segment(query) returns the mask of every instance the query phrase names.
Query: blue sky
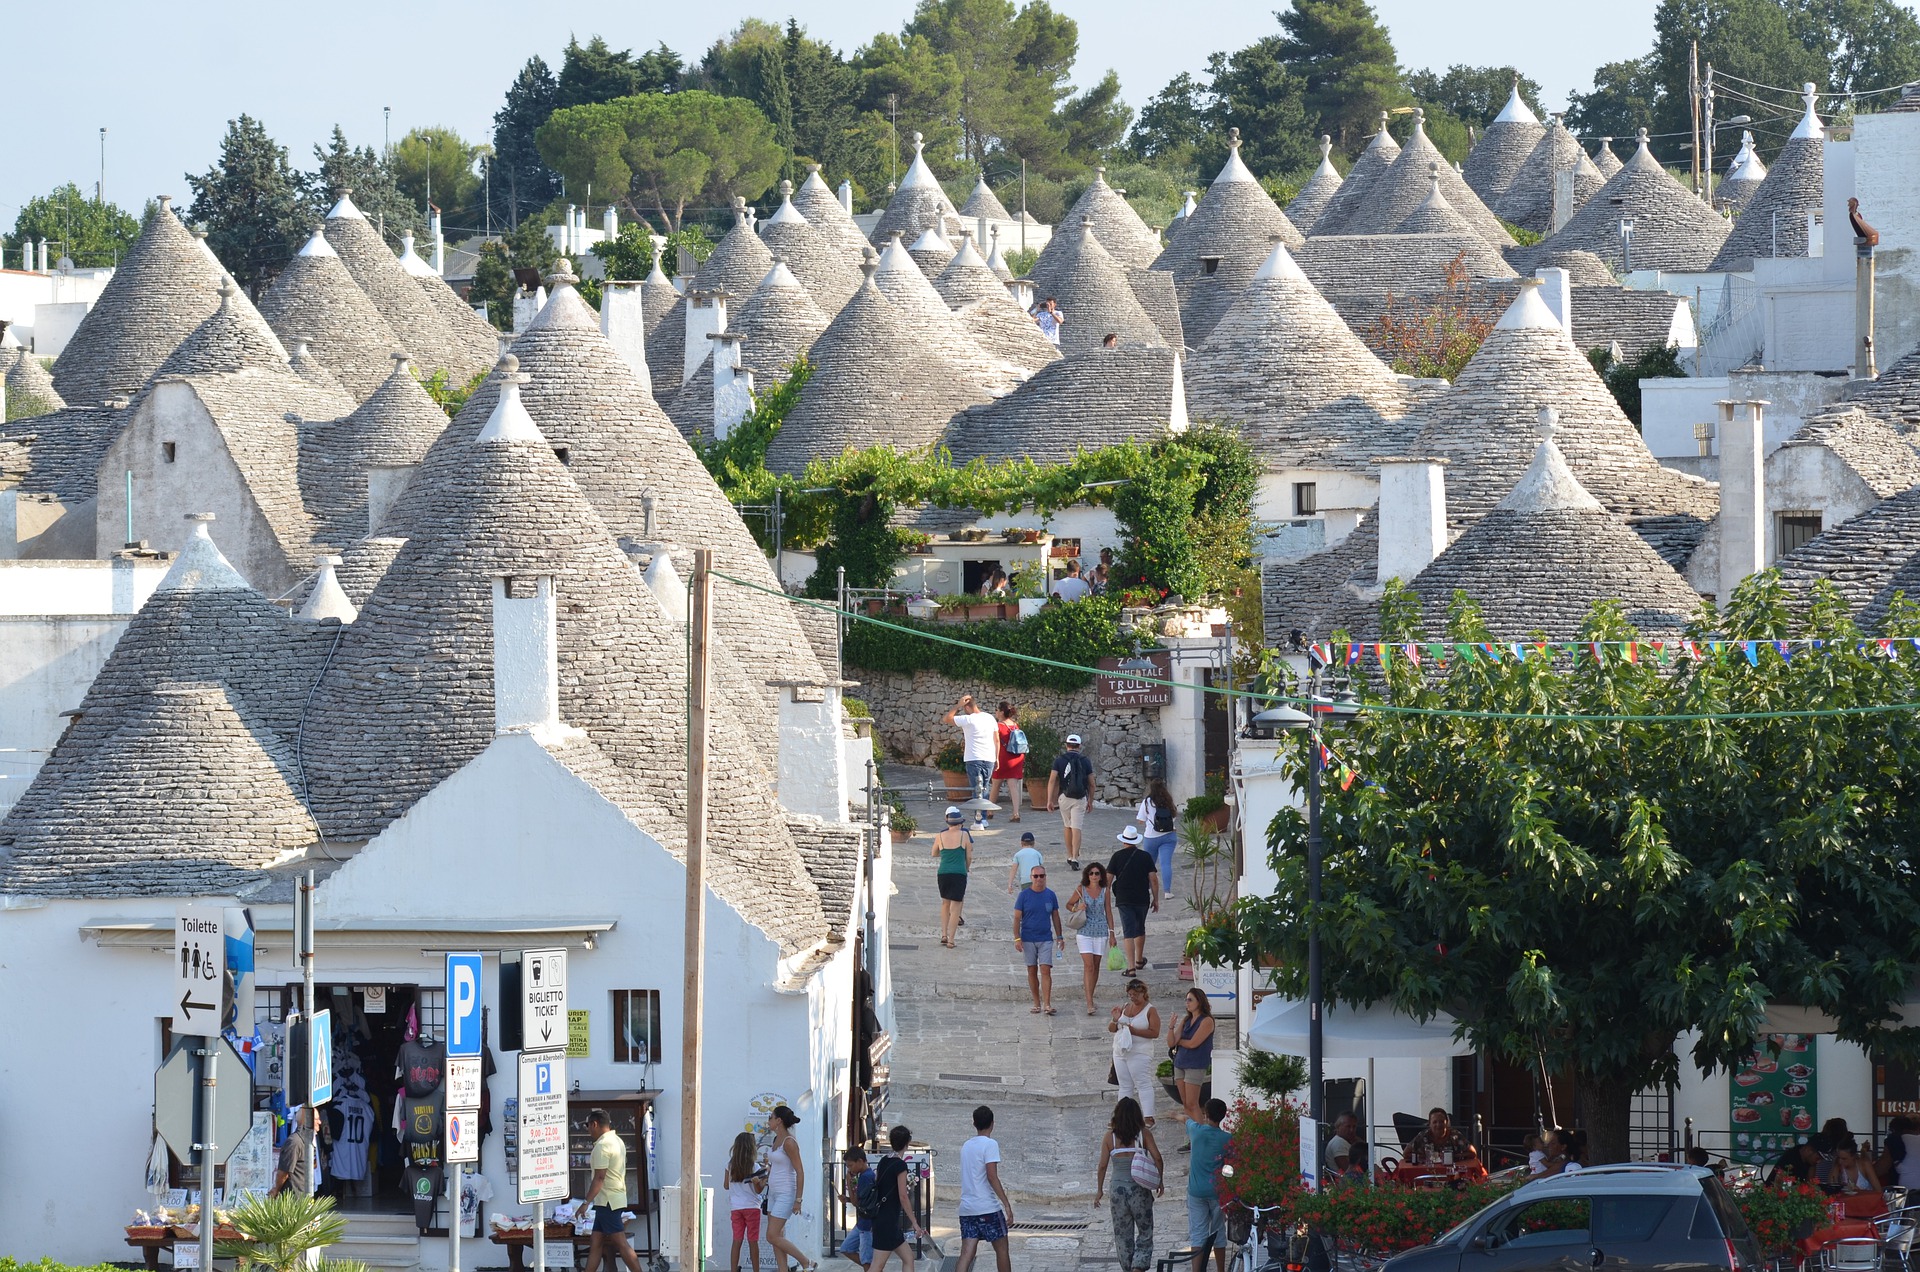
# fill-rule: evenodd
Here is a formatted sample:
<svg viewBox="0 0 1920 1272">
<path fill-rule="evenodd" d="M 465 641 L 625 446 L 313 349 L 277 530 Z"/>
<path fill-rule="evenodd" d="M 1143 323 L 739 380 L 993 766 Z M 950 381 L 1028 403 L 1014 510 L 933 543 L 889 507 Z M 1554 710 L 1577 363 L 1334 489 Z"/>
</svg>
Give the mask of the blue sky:
<svg viewBox="0 0 1920 1272">
<path fill-rule="evenodd" d="M 444 124 L 475 140 L 486 137 L 505 88 L 527 57 L 538 52 L 556 66 L 569 34 L 603 34 L 615 47 L 650 46 L 661 40 L 691 59 L 745 16 L 798 17 L 811 33 L 848 50 L 907 20 L 913 0 L 838 0 L 780 5 L 757 0 L 706 0 L 698 5 L 579 2 L 565 5 L 489 0 L 416 0 L 404 7 L 347 0 L 321 6 L 266 0 L 201 0 L 185 7 L 140 0 L 92 0 L 41 26 L 35 49 L 12 43 L 8 60 L 9 97 L 15 108 L 0 144 L 0 228 L 10 228 L 21 202 L 70 178 L 90 193 L 99 169 L 99 128 L 107 127 L 107 196 L 133 210 L 154 193 L 189 197 L 182 174 L 209 167 L 228 119 L 244 111 L 262 120 L 302 168 L 336 121 L 356 143 L 380 143 L 383 105 L 392 107 L 394 138 L 417 125 Z M 1515 63 L 1544 85 L 1550 105 L 1563 105 L 1567 92 L 1588 87 L 1594 66 L 1647 51 L 1655 0 L 1617 0 L 1601 5 L 1552 0 L 1374 0 L 1407 67 Z M 1178 72 L 1200 70 L 1209 52 L 1241 46 L 1273 30 L 1276 0 L 1052 0 L 1081 25 L 1080 83 L 1091 82 L 1113 67 L 1136 108 Z"/>
</svg>

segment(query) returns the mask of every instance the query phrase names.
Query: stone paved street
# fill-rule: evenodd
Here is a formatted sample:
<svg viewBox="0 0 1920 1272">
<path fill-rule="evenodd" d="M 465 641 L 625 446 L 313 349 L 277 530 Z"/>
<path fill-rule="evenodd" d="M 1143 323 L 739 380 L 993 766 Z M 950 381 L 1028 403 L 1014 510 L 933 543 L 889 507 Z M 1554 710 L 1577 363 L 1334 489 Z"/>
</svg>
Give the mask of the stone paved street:
<svg viewBox="0 0 1920 1272">
<path fill-rule="evenodd" d="M 953 951 L 939 945 L 939 907 L 929 840 L 945 805 L 909 795 L 907 804 L 922 832 L 895 849 L 892 952 L 898 1034 L 893 1055 L 891 1123 L 904 1123 L 936 1150 L 935 1236 L 950 1257 L 957 1253 L 958 1148 L 971 1133 L 971 1112 L 981 1102 L 993 1107 L 1003 1155 L 1002 1176 L 1015 1205 L 1014 1266 L 1019 1272 L 1070 1272 L 1084 1263 L 1094 1269 L 1116 1267 L 1106 1207 L 1093 1208 L 1097 1148 L 1115 1095 L 1105 1081 L 1110 1058 L 1107 1011 L 1124 997 L 1119 973 L 1102 972 L 1093 1018 L 1085 1014 L 1078 954 L 1056 967 L 1053 1017 L 1030 1014 L 1024 966 L 1012 942 L 1012 898 L 1006 890 L 1007 870 L 1021 830 L 1033 830 L 1063 905 L 1076 881 L 1066 871 L 1060 817 L 1028 809 L 1017 827 L 1004 811 L 978 839 L 963 928 Z M 1161 1091 L 1157 1136 L 1167 1163 L 1166 1194 L 1156 1205 L 1156 1256 L 1185 1245 L 1185 1138 L 1177 1111 Z M 1192 912 L 1184 898 L 1149 916 L 1147 951 L 1153 967 L 1144 975 L 1164 1021 L 1188 985 L 1179 979 L 1180 951 Z M 1132 821 L 1132 810 L 1097 807 L 1087 821 L 1083 861 L 1110 858 L 1118 832 Z M 888 785 L 919 791 L 933 774 L 927 769 L 887 766 Z M 1176 862 L 1176 885 L 1185 891 L 1182 862 Z"/>
</svg>

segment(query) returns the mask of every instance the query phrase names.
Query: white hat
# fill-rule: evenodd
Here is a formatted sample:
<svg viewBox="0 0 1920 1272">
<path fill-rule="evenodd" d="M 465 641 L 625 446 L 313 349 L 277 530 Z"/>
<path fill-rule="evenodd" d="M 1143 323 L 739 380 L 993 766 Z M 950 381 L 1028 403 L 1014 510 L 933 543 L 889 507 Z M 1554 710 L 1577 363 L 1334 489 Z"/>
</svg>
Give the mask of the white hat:
<svg viewBox="0 0 1920 1272">
<path fill-rule="evenodd" d="M 1142 841 L 1142 835 L 1135 825 L 1129 825 L 1115 837 L 1121 842 L 1130 845 L 1139 845 Z"/>
<path fill-rule="evenodd" d="M 952 819 L 963 819 L 963 814 L 959 807 L 955 805 L 949 805 L 945 811 L 945 817 Z"/>
<path fill-rule="evenodd" d="M 1079 734 L 1069 734 L 1065 739 L 1065 744 L 1071 746 L 1079 746 L 1083 743 Z"/>
</svg>

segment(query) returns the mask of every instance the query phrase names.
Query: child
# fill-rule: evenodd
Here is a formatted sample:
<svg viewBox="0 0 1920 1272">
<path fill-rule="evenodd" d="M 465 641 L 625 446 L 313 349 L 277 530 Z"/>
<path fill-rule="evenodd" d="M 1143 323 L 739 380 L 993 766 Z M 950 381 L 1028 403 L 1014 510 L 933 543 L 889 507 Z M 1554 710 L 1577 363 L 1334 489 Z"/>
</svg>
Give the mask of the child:
<svg viewBox="0 0 1920 1272">
<path fill-rule="evenodd" d="M 760 1193 L 764 1187 L 765 1172 L 757 1166 L 757 1146 L 753 1133 L 744 1131 L 734 1139 L 728 1165 L 723 1178 L 723 1187 L 727 1190 L 731 1212 L 732 1240 L 728 1272 L 738 1272 L 742 1240 L 748 1244 L 751 1261 L 749 1267 L 757 1271 L 759 1267 Z"/>
<path fill-rule="evenodd" d="M 1527 1151 L 1528 1170 L 1530 1175 L 1542 1175 L 1546 1172 L 1544 1142 L 1539 1134 L 1530 1133 L 1525 1136 L 1523 1143 Z"/>
<path fill-rule="evenodd" d="M 868 1167 L 868 1159 L 863 1149 L 855 1144 L 843 1151 L 843 1159 L 846 1168 L 842 1184 L 842 1200 L 856 1209 L 857 1223 L 847 1234 L 838 1252 L 861 1268 L 866 1268 L 872 1259 L 873 1225 L 871 1219 L 858 1213 L 860 1195 L 863 1190 L 871 1193 L 875 1185 L 875 1172 Z"/>
</svg>

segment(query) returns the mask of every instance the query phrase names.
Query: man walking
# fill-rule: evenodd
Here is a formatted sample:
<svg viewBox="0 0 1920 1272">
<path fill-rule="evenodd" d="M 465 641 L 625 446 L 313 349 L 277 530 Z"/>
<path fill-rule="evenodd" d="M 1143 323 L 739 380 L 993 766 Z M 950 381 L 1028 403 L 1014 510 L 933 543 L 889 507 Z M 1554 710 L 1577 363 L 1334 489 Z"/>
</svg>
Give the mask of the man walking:
<svg viewBox="0 0 1920 1272">
<path fill-rule="evenodd" d="M 1022 832 L 1019 848 L 1014 854 L 1009 873 L 1007 890 L 1010 895 L 1029 886 L 1033 872 L 1044 867 L 1043 857 L 1037 848 L 1032 832 Z"/>
<path fill-rule="evenodd" d="M 1159 908 L 1161 891 L 1156 859 L 1142 847 L 1142 839 L 1137 825 L 1128 825 L 1117 838 L 1122 846 L 1108 864 L 1114 905 L 1121 924 L 1121 939 L 1128 963 L 1125 975 L 1134 976 L 1147 966 L 1144 949 L 1147 914 Z"/>
<path fill-rule="evenodd" d="M 1192 1272 L 1205 1272 L 1207 1250 L 1212 1248 L 1219 1272 L 1226 1272 L 1230 1251 L 1226 1236 L 1223 1212 L 1217 1189 L 1217 1178 L 1231 1138 L 1219 1125 L 1228 1111 L 1224 1101 L 1216 1098 L 1206 1101 L 1203 1110 L 1205 1123 L 1189 1119 L 1186 1124 L 1191 1155 L 1187 1194 L 1189 1244 L 1193 1251 Z"/>
<path fill-rule="evenodd" d="M 1092 806 L 1095 782 L 1092 761 L 1081 752 L 1082 739 L 1079 734 L 1069 734 L 1065 739 L 1063 751 L 1055 758 L 1048 779 L 1048 809 L 1059 811 L 1062 819 L 1068 869 L 1078 872 L 1080 868 L 1081 837 L 1086 817 Z"/>
<path fill-rule="evenodd" d="M 992 1110 L 983 1104 L 973 1111 L 975 1134 L 960 1149 L 961 1194 L 958 1214 L 962 1245 L 954 1272 L 970 1272 L 980 1242 L 990 1243 L 995 1255 L 996 1272 L 1011 1272 L 1009 1232 L 1013 1208 L 999 1176 L 1000 1148 L 992 1134 L 994 1119 Z"/>
<path fill-rule="evenodd" d="M 1051 973 L 1055 949 L 1063 940 L 1057 895 L 1046 884 L 1046 870 L 1043 866 L 1032 871 L 1030 885 L 1017 896 L 1015 905 L 1014 930 L 1016 950 L 1023 953 L 1032 1003 L 1029 1013 L 1053 1016 L 1055 1012 L 1051 1004 Z"/>
<path fill-rule="evenodd" d="M 293 1128 L 282 1145 L 277 1159 L 275 1179 L 269 1195 L 288 1193 L 298 1197 L 306 1197 L 312 1194 L 311 1170 L 314 1118 L 314 1109 L 307 1104 L 294 1108 Z"/>
<path fill-rule="evenodd" d="M 588 1272 L 597 1272 L 608 1262 L 616 1260 L 630 1272 L 640 1272 L 639 1262 L 624 1228 L 620 1212 L 627 1206 L 625 1145 L 612 1129 L 610 1116 L 604 1109 L 594 1108 L 587 1115 L 587 1130 L 593 1141 L 590 1154 L 591 1179 L 585 1193 L 593 1208 L 592 1234 L 587 1264 Z"/>
<path fill-rule="evenodd" d="M 980 709 L 973 695 L 967 694 L 944 717 L 944 723 L 956 726 L 962 733 L 964 763 L 973 798 L 985 800 L 998 757 L 999 730 L 994 716 Z M 986 822 L 983 810 L 976 814 L 976 829 L 985 829 Z"/>
</svg>

